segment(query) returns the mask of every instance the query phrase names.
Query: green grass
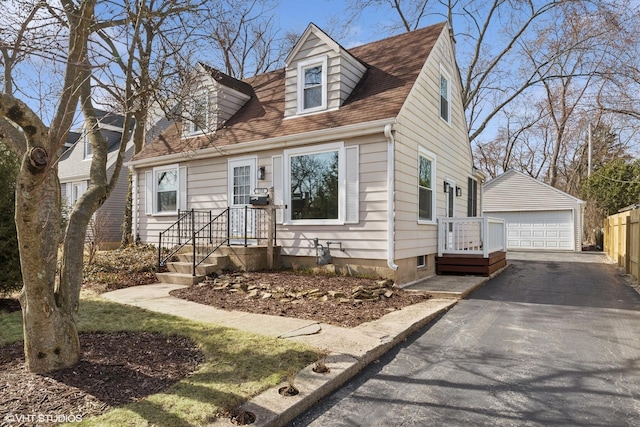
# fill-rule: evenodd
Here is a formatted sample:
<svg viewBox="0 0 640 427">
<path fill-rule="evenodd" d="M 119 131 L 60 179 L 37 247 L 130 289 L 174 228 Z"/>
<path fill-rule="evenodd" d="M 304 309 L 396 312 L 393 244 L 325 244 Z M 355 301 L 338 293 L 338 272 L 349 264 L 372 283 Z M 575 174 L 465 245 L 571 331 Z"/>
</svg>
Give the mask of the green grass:
<svg viewBox="0 0 640 427">
<path fill-rule="evenodd" d="M 81 303 L 78 326 L 80 332 L 97 331 L 152 331 L 172 335 L 190 336 L 199 346 L 205 357 L 198 370 L 163 392 L 148 397 L 138 402 L 119 407 L 101 416 L 83 420 L 79 425 L 112 426 L 147 426 L 151 425 L 174 426 L 192 426 L 205 424 L 222 411 L 231 409 L 264 390 L 280 383 L 292 372 L 296 372 L 323 356 L 307 346 L 209 324 L 199 323 L 167 315 L 149 312 L 139 308 L 121 305 L 94 297 L 85 297 Z M 0 345 L 22 340 L 21 312 L 9 314 L 0 314 Z"/>
</svg>

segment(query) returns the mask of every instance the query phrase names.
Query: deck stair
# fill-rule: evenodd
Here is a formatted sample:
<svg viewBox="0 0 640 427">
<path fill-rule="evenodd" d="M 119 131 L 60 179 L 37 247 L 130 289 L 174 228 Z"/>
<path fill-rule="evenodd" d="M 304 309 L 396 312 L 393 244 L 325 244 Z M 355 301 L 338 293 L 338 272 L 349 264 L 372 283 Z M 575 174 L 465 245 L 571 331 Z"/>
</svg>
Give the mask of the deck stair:
<svg viewBox="0 0 640 427">
<path fill-rule="evenodd" d="M 161 273 L 155 273 L 159 282 L 191 286 L 198 283 L 202 282 L 207 276 L 215 274 L 220 274 L 224 269 L 228 268 L 229 262 L 229 258 L 227 255 L 215 254 L 210 255 L 206 260 L 196 267 L 195 274 L 192 274 L 193 262 L 193 253 L 179 253 L 175 255 L 176 261 L 171 261 L 166 263 L 167 272 Z"/>
<path fill-rule="evenodd" d="M 440 275 L 449 273 L 460 274 L 473 274 L 482 275 L 487 277 L 506 266 L 507 263 L 505 251 L 497 251 L 490 254 L 486 258 L 481 255 L 451 255 L 447 254 L 436 258 L 436 273 Z"/>
</svg>

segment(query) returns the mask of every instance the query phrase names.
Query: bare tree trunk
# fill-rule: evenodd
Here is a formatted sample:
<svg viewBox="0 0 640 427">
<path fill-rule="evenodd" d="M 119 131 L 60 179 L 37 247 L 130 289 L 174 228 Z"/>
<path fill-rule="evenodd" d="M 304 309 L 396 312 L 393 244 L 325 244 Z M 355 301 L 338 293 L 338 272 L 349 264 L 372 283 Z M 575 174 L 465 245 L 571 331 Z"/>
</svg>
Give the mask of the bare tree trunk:
<svg viewBox="0 0 640 427">
<path fill-rule="evenodd" d="M 58 245 L 60 234 L 60 188 L 56 170 L 49 167 L 47 153 L 41 148 L 36 148 L 27 153 L 17 180 L 16 203 L 16 221 L 23 274 L 24 286 L 19 299 L 22 306 L 26 364 L 29 371 L 42 373 L 73 365 L 80 359 L 80 349 L 73 308 L 64 303 L 57 292 L 55 283 Z"/>
</svg>

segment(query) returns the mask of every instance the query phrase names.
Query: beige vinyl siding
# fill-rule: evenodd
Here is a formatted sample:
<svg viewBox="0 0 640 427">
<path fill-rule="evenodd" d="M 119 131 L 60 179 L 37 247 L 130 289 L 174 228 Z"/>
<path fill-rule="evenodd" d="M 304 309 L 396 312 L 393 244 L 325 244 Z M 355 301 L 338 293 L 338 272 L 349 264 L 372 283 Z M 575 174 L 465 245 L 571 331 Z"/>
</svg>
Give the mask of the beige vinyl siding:
<svg viewBox="0 0 640 427">
<path fill-rule="evenodd" d="M 347 53 L 344 51 L 340 61 L 340 106 L 346 100 L 360 80 L 366 71 L 366 67 Z"/>
<path fill-rule="evenodd" d="M 381 132 L 379 135 L 367 138 L 359 138 L 345 141 L 345 147 L 359 145 L 359 219 L 357 223 L 341 225 L 296 225 L 278 226 L 278 242 L 282 247 L 282 254 L 294 256 L 316 256 L 313 239 L 317 237 L 324 246 L 327 241 L 342 242 L 345 251 L 341 252 L 332 248 L 331 253 L 334 258 L 346 259 L 353 258 L 375 259 L 382 260 L 386 259 L 387 235 L 386 161 L 386 141 Z M 268 177 L 270 177 L 270 161 L 267 165 Z M 282 153 L 271 152 L 274 155 Z"/>
<path fill-rule="evenodd" d="M 345 252 L 332 249 L 332 255 L 336 258 L 359 258 L 385 260 L 387 255 L 387 222 L 386 165 L 387 145 L 381 129 L 380 134 L 370 137 L 345 140 L 345 148 L 357 146 L 359 155 L 359 210 L 357 222 L 340 225 L 277 225 L 277 241 L 282 247 L 282 255 L 307 256 L 315 257 L 314 237 L 318 239 L 324 246 L 327 241 L 342 242 Z M 217 157 L 187 162 L 181 162 L 179 166 L 187 166 L 187 177 L 188 209 L 212 210 L 223 210 L 227 205 L 227 157 Z M 158 234 L 176 221 L 177 216 L 161 216 L 145 215 L 145 172 L 152 169 L 138 169 L 138 192 L 139 230 L 142 241 L 157 244 Z M 269 187 L 273 182 L 272 157 L 284 155 L 284 150 L 271 150 L 257 153 L 258 167 L 264 166 L 266 170 L 265 181 L 258 181 L 258 186 Z"/>
<path fill-rule="evenodd" d="M 465 217 L 467 212 L 467 179 L 472 169 L 472 157 L 461 99 L 460 86 L 446 28 L 436 43 L 398 117 L 396 136 L 396 191 L 395 256 L 396 260 L 437 253 L 437 224 L 418 224 L 418 190 L 417 183 L 419 146 L 435 156 L 435 180 L 432 185 L 436 198 L 434 213 L 435 218 L 444 217 L 446 198 L 443 188 L 444 180 L 453 180 L 463 191 L 462 197 L 455 197 L 455 217 Z M 450 78 L 450 125 L 440 118 L 440 80 L 441 66 Z"/>
<path fill-rule="evenodd" d="M 217 127 L 219 128 L 237 112 L 250 98 L 249 96 L 227 87 L 223 85 L 219 85 L 216 98 L 217 104 Z"/>
</svg>

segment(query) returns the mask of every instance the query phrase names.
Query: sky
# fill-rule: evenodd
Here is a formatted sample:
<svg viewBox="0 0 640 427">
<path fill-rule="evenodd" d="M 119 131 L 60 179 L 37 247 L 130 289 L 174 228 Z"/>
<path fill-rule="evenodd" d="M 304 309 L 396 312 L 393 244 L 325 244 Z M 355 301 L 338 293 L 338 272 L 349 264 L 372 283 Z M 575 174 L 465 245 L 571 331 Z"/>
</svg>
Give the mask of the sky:
<svg viewBox="0 0 640 427">
<path fill-rule="evenodd" d="M 381 32 L 381 26 L 385 23 L 392 12 L 388 6 L 384 10 L 370 9 L 364 12 L 361 19 L 349 28 L 349 34 L 335 34 L 336 26 L 334 22 L 344 16 L 348 8 L 349 0 L 280 0 L 279 5 L 276 10 L 276 15 L 279 19 L 280 27 L 283 31 L 290 31 L 301 34 L 311 21 L 345 47 L 349 48 L 385 38 L 391 34 Z"/>
</svg>

